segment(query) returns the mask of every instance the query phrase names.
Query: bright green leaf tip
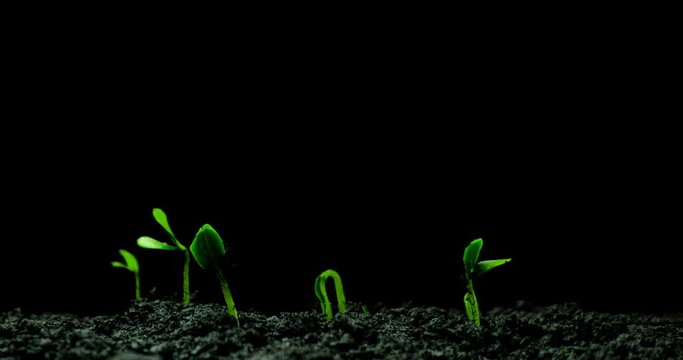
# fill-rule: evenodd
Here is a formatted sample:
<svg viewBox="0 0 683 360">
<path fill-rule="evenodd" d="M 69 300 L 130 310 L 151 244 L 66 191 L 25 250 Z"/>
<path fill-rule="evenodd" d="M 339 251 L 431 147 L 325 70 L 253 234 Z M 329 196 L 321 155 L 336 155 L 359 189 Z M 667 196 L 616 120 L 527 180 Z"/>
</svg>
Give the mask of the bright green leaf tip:
<svg viewBox="0 0 683 360">
<path fill-rule="evenodd" d="M 178 247 L 162 242 L 147 236 L 143 236 L 137 239 L 137 245 L 142 248 L 152 249 L 157 250 L 178 250 Z"/>
<path fill-rule="evenodd" d="M 111 266 L 118 268 L 124 268 L 132 272 L 138 273 L 139 267 L 137 260 L 134 255 L 124 249 L 120 249 L 119 252 L 123 258 L 126 264 L 116 261 L 111 262 Z"/>
<path fill-rule="evenodd" d="M 509 258 L 507 259 L 503 259 L 489 260 L 481 261 L 476 264 L 474 271 L 474 276 L 479 276 L 495 268 L 505 264 L 511 261 L 513 259 Z"/>
<path fill-rule="evenodd" d="M 110 264 L 114 267 L 119 268 L 123 268 L 128 269 L 127 266 L 122 263 L 117 261 L 114 261 Z"/>
<path fill-rule="evenodd" d="M 129 252 L 123 249 L 120 249 L 119 252 L 124 259 L 126 263 L 128 269 L 133 272 L 138 272 L 139 270 L 139 266 L 137 260 L 135 256 Z"/>
<path fill-rule="evenodd" d="M 165 213 L 162 209 L 158 208 L 154 208 L 153 211 L 153 217 L 170 235 L 175 236 L 172 231 Z"/>
<path fill-rule="evenodd" d="M 483 245 L 483 239 L 479 238 L 471 242 L 466 248 L 463 256 L 463 260 L 465 268 L 466 277 L 470 279 L 474 271 L 481 249 Z"/>
</svg>

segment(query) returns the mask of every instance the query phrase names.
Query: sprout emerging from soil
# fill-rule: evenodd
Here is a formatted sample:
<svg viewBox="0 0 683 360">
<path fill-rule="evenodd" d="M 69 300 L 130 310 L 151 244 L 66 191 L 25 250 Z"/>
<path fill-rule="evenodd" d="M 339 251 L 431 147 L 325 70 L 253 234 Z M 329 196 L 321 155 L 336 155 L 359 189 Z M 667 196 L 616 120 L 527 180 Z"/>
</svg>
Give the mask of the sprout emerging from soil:
<svg viewBox="0 0 683 360">
<path fill-rule="evenodd" d="M 226 253 L 223 241 L 219 235 L 209 224 L 204 224 L 200 229 L 196 235 L 194 240 L 190 247 L 190 249 L 196 261 L 202 269 L 210 269 L 214 271 L 220 283 L 224 298 L 227 306 L 228 314 L 236 320 L 239 327 L 239 319 L 238 314 L 235 308 L 235 304 L 226 280 L 219 266 L 221 259 Z"/>
<path fill-rule="evenodd" d="M 489 260 L 477 262 L 483 243 L 483 239 L 477 239 L 473 241 L 466 247 L 463 258 L 467 283 L 467 292 L 464 298 L 464 302 L 467 315 L 470 321 L 474 322 L 476 326 L 480 326 L 480 313 L 476 297 L 473 286 L 473 279 L 475 276 L 479 276 L 495 268 L 511 261 L 511 258 L 505 259 Z"/>
<path fill-rule="evenodd" d="M 141 300 L 140 284 L 139 271 L 139 267 L 138 262 L 135 256 L 126 250 L 120 249 L 119 252 L 123 258 L 126 264 L 116 261 L 111 262 L 111 266 L 118 268 L 123 268 L 128 270 L 134 274 L 135 280 L 135 296 L 136 300 Z"/>
<path fill-rule="evenodd" d="M 316 279 L 314 287 L 315 293 L 320 302 L 322 312 L 326 315 L 328 320 L 331 320 L 333 316 L 332 310 L 332 306 L 329 300 L 326 289 L 326 283 L 328 278 L 331 277 L 334 281 L 338 306 L 338 310 L 341 314 L 346 312 L 346 300 L 340 275 L 335 271 L 330 269 L 325 271 L 319 275 Z"/>
<path fill-rule="evenodd" d="M 184 252 L 185 256 L 183 275 L 183 304 L 190 304 L 189 272 L 190 258 L 188 249 L 182 244 L 178 240 L 171 229 L 166 215 L 163 210 L 154 207 L 153 212 L 153 217 L 164 229 L 170 236 L 175 246 L 164 242 L 159 241 L 147 236 L 140 237 L 137 241 L 138 246 L 149 249 L 160 250 L 178 250 Z"/>
</svg>

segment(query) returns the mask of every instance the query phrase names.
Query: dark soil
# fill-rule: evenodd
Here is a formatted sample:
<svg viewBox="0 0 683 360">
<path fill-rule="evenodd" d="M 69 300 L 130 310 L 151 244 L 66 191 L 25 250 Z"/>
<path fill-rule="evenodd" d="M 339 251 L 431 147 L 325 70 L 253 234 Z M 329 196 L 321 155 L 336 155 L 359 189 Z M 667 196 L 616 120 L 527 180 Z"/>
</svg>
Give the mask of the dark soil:
<svg viewBox="0 0 683 360">
<path fill-rule="evenodd" d="M 329 322 L 315 312 L 283 313 L 273 316 L 247 312 L 240 313 L 241 329 L 226 316 L 225 308 L 219 305 L 194 304 L 186 306 L 174 302 L 145 301 L 133 304 L 125 314 L 111 316 L 79 317 L 68 315 L 24 315 L 18 311 L 0 314 L 0 359 L 348 359 L 678 359 L 683 359 L 683 318 L 671 316 L 661 317 L 633 314 L 617 315 L 583 311 L 575 305 L 558 305 L 534 309 L 523 304 L 514 309 L 496 309 L 485 313 L 481 328 L 474 328 L 466 319 L 461 311 L 447 311 L 439 308 L 405 307 L 380 311 L 368 317 L 353 307 L 349 312 Z"/>
</svg>

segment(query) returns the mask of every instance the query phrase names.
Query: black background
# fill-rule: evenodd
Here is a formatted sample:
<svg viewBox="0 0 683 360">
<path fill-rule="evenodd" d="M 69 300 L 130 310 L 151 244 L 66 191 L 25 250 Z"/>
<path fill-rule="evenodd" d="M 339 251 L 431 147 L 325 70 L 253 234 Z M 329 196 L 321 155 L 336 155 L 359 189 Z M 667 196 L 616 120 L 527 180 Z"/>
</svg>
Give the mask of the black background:
<svg viewBox="0 0 683 360">
<path fill-rule="evenodd" d="M 64 311 L 82 313 L 121 311 L 133 295 L 133 276 L 109 265 L 121 247 L 133 252 L 140 260 L 143 292 L 161 296 L 175 295 L 181 288 L 182 254 L 138 249 L 134 242 L 141 234 L 168 240 L 151 215 L 152 207 L 163 207 L 178 238 L 188 246 L 201 224 L 211 223 L 222 236 L 230 252 L 224 267 L 239 309 L 265 311 L 304 310 L 316 307 L 312 286 L 316 276 L 328 267 L 340 271 L 350 300 L 370 304 L 398 305 L 405 302 L 460 308 L 464 289 L 462 279 L 462 250 L 469 241 L 483 236 L 482 259 L 512 257 L 514 262 L 476 281 L 483 308 L 510 305 L 521 299 L 537 304 L 575 301 L 593 310 L 657 312 L 680 311 L 681 298 L 676 285 L 680 273 L 674 244 L 679 230 L 671 206 L 674 196 L 670 170 L 648 160 L 642 161 L 625 148 L 608 156 L 593 143 L 593 151 L 578 153 L 572 143 L 538 141 L 528 149 L 496 148 L 483 133 L 468 133 L 446 126 L 419 135 L 412 126 L 394 139 L 385 134 L 396 126 L 387 124 L 363 139 L 361 130 L 281 136 L 262 137 L 264 132 L 241 133 L 247 141 L 231 144 L 221 129 L 201 130 L 191 142 L 167 141 L 162 135 L 127 139 L 124 145 L 78 141 L 77 152 L 57 150 L 13 164 L 3 195 L 3 310 L 20 307 L 25 311 Z M 192 263 L 191 284 L 199 302 L 222 302 L 216 280 Z M 131 153 L 103 152 L 113 148 L 133 149 Z M 456 146 L 457 140 L 471 136 L 477 140 Z"/>
<path fill-rule="evenodd" d="M 655 68 L 634 72 L 641 64 L 626 62 L 614 40 L 576 43 L 561 33 L 541 38 L 542 28 L 518 35 L 504 31 L 483 42 L 466 34 L 444 38 L 397 36 L 392 44 L 387 37 L 347 43 L 343 33 L 314 41 L 268 34 L 258 41 L 243 41 L 239 35 L 219 43 L 197 43 L 195 38 L 162 44 L 155 37 L 137 42 L 120 41 L 116 32 L 81 41 L 78 28 L 72 36 L 57 39 L 41 33 L 13 55 L 15 79 L 6 98 L 8 125 L 2 130 L 0 309 L 101 313 L 124 310 L 133 295 L 133 276 L 109 265 L 122 247 L 139 256 L 144 295 L 155 289 L 154 297 L 178 294 L 181 288 L 182 254 L 138 249 L 134 241 L 143 234 L 166 240 L 164 231 L 152 220 L 152 207 L 163 207 L 178 238 L 187 246 L 202 223 L 212 223 L 230 248 L 224 267 L 239 310 L 273 311 L 314 309 L 313 279 L 328 267 L 341 272 L 350 301 L 398 305 L 404 302 L 462 308 L 462 250 L 473 238 L 484 237 L 483 259 L 511 257 L 514 261 L 476 282 L 479 299 L 484 309 L 522 299 L 538 304 L 574 301 L 594 310 L 656 312 L 681 311 L 679 256 L 676 245 L 680 238 L 680 142 L 674 131 L 664 124 L 672 96 L 647 81 L 658 76 Z M 199 302 L 222 302 L 217 282 L 193 264 L 190 282 Z"/>
</svg>

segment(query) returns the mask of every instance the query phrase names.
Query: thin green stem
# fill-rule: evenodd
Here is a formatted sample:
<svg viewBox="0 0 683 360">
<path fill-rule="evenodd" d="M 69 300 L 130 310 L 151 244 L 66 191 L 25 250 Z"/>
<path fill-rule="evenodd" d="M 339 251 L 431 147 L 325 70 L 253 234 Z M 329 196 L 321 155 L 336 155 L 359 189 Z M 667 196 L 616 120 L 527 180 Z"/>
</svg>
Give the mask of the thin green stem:
<svg viewBox="0 0 683 360">
<path fill-rule="evenodd" d="M 135 276 L 136 296 L 136 300 L 140 300 L 141 298 L 140 279 L 139 272 L 135 272 L 134 274 Z"/>
<path fill-rule="evenodd" d="M 465 298 L 465 302 L 468 318 L 475 323 L 476 326 L 480 326 L 480 314 L 478 304 L 475 293 L 472 279 L 468 279 L 467 288 L 467 294 Z"/>
<path fill-rule="evenodd" d="M 316 282 L 317 290 L 320 295 L 321 308 L 324 315 L 325 314 L 328 320 L 332 320 L 333 317 L 332 306 L 326 291 L 326 281 L 319 277 Z"/>
<path fill-rule="evenodd" d="M 338 305 L 338 310 L 341 314 L 346 312 L 346 301 L 344 292 L 341 277 L 336 273 L 331 274 L 331 275 L 334 281 L 336 294 Z"/>
<path fill-rule="evenodd" d="M 189 277 L 190 257 L 190 252 L 186 249 L 184 250 L 185 256 L 184 268 L 183 275 L 183 304 L 190 304 L 190 292 Z"/>
<path fill-rule="evenodd" d="M 227 282 L 221 270 L 216 268 L 216 274 L 221 286 L 221 287 L 226 304 L 227 305 L 228 313 L 231 316 L 236 320 L 238 327 L 240 327 L 239 318 L 232 295 Z"/>
</svg>

